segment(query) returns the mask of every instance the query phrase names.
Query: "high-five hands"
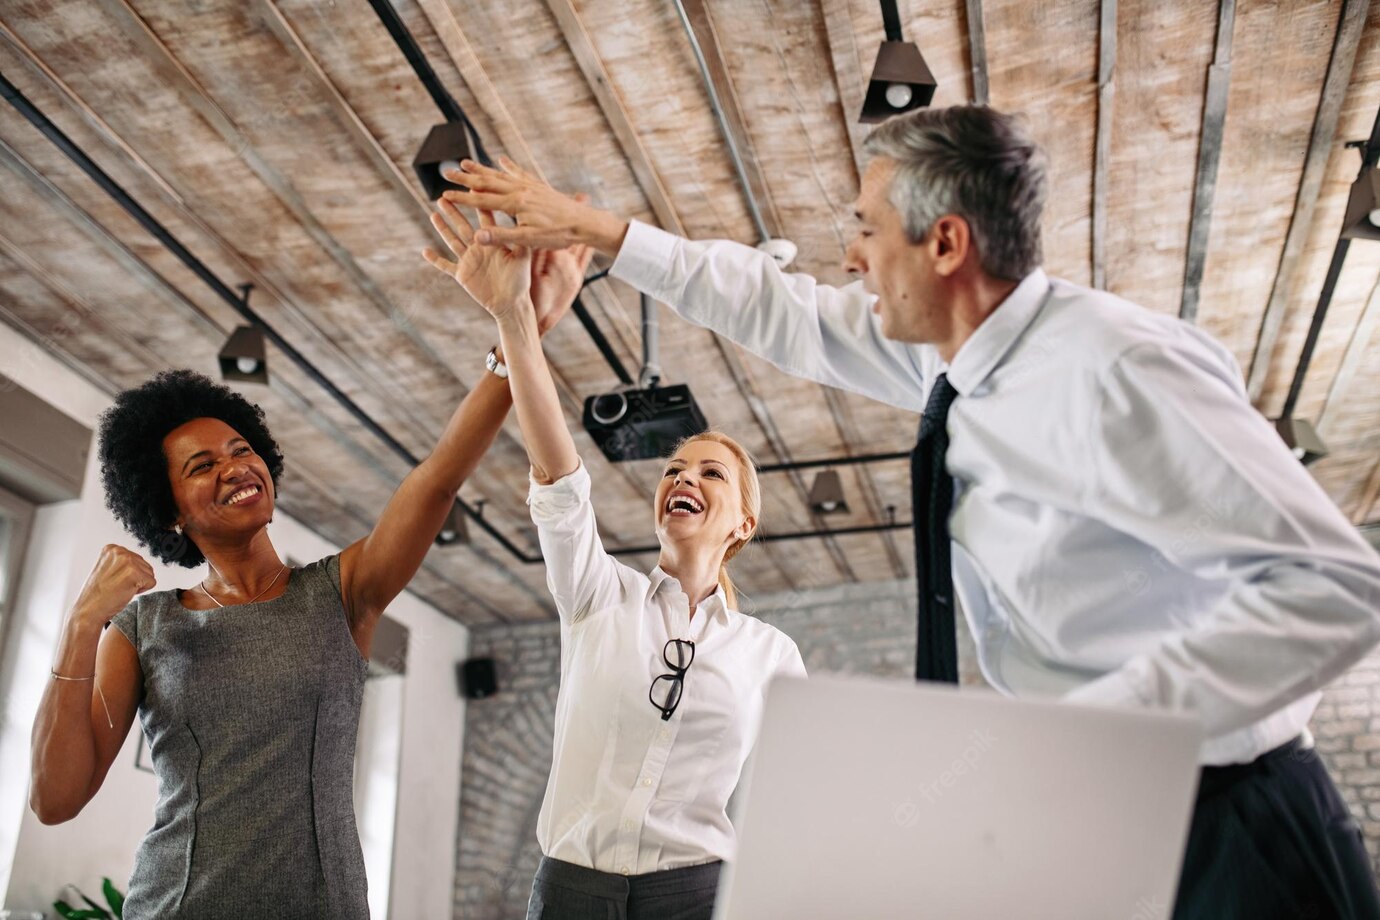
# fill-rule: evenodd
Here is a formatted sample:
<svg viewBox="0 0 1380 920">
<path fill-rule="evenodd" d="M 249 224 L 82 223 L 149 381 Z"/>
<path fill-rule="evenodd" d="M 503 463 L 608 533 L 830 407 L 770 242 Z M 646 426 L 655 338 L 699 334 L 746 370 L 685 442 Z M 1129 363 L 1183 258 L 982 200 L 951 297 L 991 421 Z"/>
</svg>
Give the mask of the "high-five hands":
<svg viewBox="0 0 1380 920">
<path fill-rule="evenodd" d="M 446 176 L 452 181 L 466 186 L 468 191 L 451 190 L 443 193 L 443 199 L 454 204 L 509 214 L 519 225 L 512 228 L 488 226 L 480 228 L 474 241 L 481 245 L 514 245 L 544 249 L 558 249 L 584 244 L 610 255 L 616 254 L 627 229 L 627 222 L 610 213 L 590 206 L 586 196 L 570 197 L 559 192 L 506 157 L 500 157 L 501 170 L 487 167 L 469 160 L 461 161 L 462 173 Z"/>
<path fill-rule="evenodd" d="M 428 246 L 423 252 L 423 257 L 436 268 L 452 277 L 498 321 L 524 307 L 530 308 L 531 258 L 529 250 L 519 246 L 474 246 L 475 229 L 455 205 L 443 199 L 439 203 L 440 213 L 431 214 L 431 222 L 457 260 L 450 261 Z M 478 214 L 480 228 L 494 227 L 493 211 L 480 210 Z"/>
</svg>

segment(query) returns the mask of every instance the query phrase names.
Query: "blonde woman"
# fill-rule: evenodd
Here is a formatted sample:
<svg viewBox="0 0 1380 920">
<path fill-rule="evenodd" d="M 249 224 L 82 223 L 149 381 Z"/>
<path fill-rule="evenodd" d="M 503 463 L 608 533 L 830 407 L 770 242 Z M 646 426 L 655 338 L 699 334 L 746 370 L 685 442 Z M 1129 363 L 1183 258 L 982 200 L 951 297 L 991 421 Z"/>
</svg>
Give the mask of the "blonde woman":
<svg viewBox="0 0 1380 920">
<path fill-rule="evenodd" d="M 562 658 L 552 768 L 536 831 L 544 856 L 534 881 L 528 920 L 578 920 L 610 917 L 709 920 L 721 861 L 732 856 L 736 836 L 725 810 L 755 739 L 768 682 L 778 674 L 804 676 L 805 668 L 794 642 L 775 628 L 739 612 L 726 564 L 751 539 L 759 520 L 761 496 L 753 462 L 744 449 L 725 434 L 708 433 L 689 438 L 666 462 L 651 514 L 661 548 L 659 565 L 649 574 L 626 567 L 603 550 L 589 498 L 591 481 L 568 430 L 539 341 L 536 317 L 528 291 L 530 253 L 517 248 L 481 247 L 492 256 L 490 296 L 479 298 L 498 323 L 504 361 L 532 467 L 529 500 L 561 622 Z M 465 258 L 474 231 L 452 204 L 441 202 L 457 233 L 446 238 L 456 257 Z M 430 252 L 428 261 L 453 275 L 452 264 Z M 493 226 L 490 214 L 480 212 L 481 226 Z"/>
</svg>

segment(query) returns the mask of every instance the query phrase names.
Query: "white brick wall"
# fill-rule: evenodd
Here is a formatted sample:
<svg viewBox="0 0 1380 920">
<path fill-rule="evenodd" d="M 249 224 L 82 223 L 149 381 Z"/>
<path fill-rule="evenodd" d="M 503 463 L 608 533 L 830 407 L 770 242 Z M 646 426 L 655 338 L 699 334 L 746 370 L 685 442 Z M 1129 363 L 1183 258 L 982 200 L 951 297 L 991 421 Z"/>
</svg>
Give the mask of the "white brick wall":
<svg viewBox="0 0 1380 920">
<path fill-rule="evenodd" d="M 473 631 L 470 653 L 497 659 L 501 692 L 496 697 L 471 703 L 468 708 L 455 895 L 455 917 L 467 920 L 522 920 L 531 883 L 540 854 L 535 843 L 535 824 L 550 764 L 552 727 L 559 666 L 559 635 L 555 624 Z M 744 607 L 795 638 L 811 673 L 839 672 L 903 678 L 913 673 L 915 640 L 915 590 L 913 581 L 895 581 L 744 599 Z M 1367 836 L 1367 843 L 1380 875 L 1380 652 L 1375 652 L 1328 690 L 1312 726 L 1321 752 Z M 960 679 L 965 683 L 981 683 L 966 629 L 960 629 Z"/>
</svg>

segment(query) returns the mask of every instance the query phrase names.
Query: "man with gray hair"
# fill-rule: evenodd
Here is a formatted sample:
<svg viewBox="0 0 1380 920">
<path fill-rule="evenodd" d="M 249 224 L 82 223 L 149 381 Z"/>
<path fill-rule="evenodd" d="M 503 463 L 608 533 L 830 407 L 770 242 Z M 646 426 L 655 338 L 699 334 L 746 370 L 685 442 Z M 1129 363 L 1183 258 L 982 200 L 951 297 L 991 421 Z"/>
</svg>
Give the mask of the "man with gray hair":
<svg viewBox="0 0 1380 920">
<path fill-rule="evenodd" d="M 791 373 L 923 414 L 912 465 L 920 609 L 916 674 L 923 679 L 956 680 L 953 608 L 962 604 L 985 679 L 1007 694 L 1194 713 L 1206 728 L 1200 784 L 1174 916 L 1178 918 L 1380 918 L 1380 906 L 1360 832 L 1315 753 L 1306 727 L 1323 687 L 1380 642 L 1380 562 L 1250 403 L 1231 354 L 1197 328 L 1107 294 L 1050 278 L 1041 270 L 1040 223 L 1046 188 L 1044 156 L 1016 119 L 986 107 L 962 106 L 909 112 L 884 123 L 864 143 L 870 156 L 857 203 L 858 234 L 847 247 L 843 265 L 862 279 L 841 289 L 781 271 L 769 256 L 735 242 L 689 240 L 573 202 L 506 161 L 502 172 L 467 163 L 457 203 L 508 212 L 519 226 L 481 230 L 478 241 L 555 248 L 583 242 L 617 258 L 610 273 Z"/>
</svg>

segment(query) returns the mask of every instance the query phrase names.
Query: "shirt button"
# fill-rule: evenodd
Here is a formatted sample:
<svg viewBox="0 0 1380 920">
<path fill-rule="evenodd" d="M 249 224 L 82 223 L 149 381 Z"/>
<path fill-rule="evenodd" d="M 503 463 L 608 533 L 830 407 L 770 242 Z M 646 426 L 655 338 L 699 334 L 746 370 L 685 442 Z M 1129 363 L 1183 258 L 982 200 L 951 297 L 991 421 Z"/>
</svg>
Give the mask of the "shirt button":
<svg viewBox="0 0 1380 920">
<path fill-rule="evenodd" d="M 625 820 L 623 823 L 623 829 L 630 831 L 634 829 L 635 825 L 633 821 L 629 820 Z"/>
<path fill-rule="evenodd" d="M 622 866 L 620 869 L 620 873 L 625 876 L 630 875 L 630 869 L 626 866 Z"/>
<path fill-rule="evenodd" d="M 670 737 L 670 733 L 669 729 L 663 729 L 660 734 L 662 740 L 668 739 Z"/>
<path fill-rule="evenodd" d="M 648 787 L 652 785 L 652 778 L 644 778 L 642 783 L 644 787 Z"/>
</svg>

